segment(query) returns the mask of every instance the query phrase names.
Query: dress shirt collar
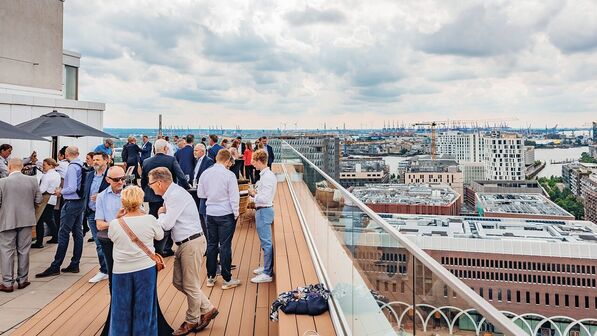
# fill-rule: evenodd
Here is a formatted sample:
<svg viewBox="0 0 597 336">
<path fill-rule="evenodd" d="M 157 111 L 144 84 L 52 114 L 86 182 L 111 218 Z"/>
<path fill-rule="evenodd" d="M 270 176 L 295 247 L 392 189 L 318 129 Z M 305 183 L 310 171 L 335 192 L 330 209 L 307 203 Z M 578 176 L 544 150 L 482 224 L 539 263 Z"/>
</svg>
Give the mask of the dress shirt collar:
<svg viewBox="0 0 597 336">
<path fill-rule="evenodd" d="M 14 171 L 10 173 L 9 172 L 9 176 L 13 175 L 14 174 L 21 174 L 21 172 L 19 171 Z"/>
<path fill-rule="evenodd" d="M 162 197 L 165 200 L 170 196 L 172 195 L 175 189 L 175 184 L 176 183 L 172 182 L 171 183 Z"/>
<path fill-rule="evenodd" d="M 269 170 L 270 170 L 269 167 L 266 166 L 263 170 L 260 171 L 260 176 L 261 176 Z"/>
<path fill-rule="evenodd" d="M 107 193 L 112 194 L 119 196 L 120 196 L 120 193 L 116 194 L 113 190 L 111 185 L 108 189 L 107 187 Z"/>
</svg>

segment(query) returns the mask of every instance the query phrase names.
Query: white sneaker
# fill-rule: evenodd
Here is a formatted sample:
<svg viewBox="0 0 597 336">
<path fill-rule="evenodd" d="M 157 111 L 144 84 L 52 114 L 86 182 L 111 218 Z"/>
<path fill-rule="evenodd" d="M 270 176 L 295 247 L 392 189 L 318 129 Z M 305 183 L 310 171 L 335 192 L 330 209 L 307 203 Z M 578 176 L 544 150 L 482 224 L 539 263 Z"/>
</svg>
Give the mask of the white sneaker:
<svg viewBox="0 0 597 336">
<path fill-rule="evenodd" d="M 253 270 L 254 275 L 255 274 L 258 275 L 263 273 L 264 269 L 264 267 L 259 267 Z"/>
<path fill-rule="evenodd" d="M 239 286 L 241 283 L 241 281 L 237 279 L 232 279 L 229 281 L 224 281 L 221 288 L 224 290 L 233 288 Z"/>
<path fill-rule="evenodd" d="M 89 283 L 97 283 L 101 281 L 106 280 L 108 279 L 108 275 L 101 272 L 99 272 L 89 280 Z"/>
<path fill-rule="evenodd" d="M 216 280 L 215 277 L 208 277 L 206 284 L 207 287 L 214 287 L 215 285 Z"/>
<path fill-rule="evenodd" d="M 263 283 L 272 282 L 273 280 L 273 278 L 269 275 L 262 273 L 252 278 L 251 281 L 253 283 Z"/>
</svg>

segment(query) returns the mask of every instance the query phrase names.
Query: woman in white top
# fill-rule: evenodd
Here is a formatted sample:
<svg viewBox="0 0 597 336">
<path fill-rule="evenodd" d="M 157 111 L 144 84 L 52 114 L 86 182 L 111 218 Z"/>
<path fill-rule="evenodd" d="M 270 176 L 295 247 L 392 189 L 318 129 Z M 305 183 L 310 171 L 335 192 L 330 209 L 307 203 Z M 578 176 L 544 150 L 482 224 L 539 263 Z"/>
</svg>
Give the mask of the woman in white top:
<svg viewBox="0 0 597 336">
<path fill-rule="evenodd" d="M 161 240 L 165 234 L 154 216 L 145 214 L 140 208 L 144 197 L 142 189 L 136 186 L 130 186 L 121 192 L 122 207 L 117 218 L 109 223 L 108 236 L 113 243 L 113 266 L 112 289 L 110 323 L 110 335 L 158 335 L 156 286 L 157 282 L 155 262 L 138 245 L 133 242 L 119 221 L 121 217 L 133 233 L 150 251 L 154 252 L 154 240 Z"/>
<path fill-rule="evenodd" d="M 54 220 L 54 208 L 57 202 L 57 198 L 55 195 L 55 190 L 60 187 L 61 182 L 61 178 L 59 174 L 55 169 L 59 164 L 52 158 L 48 158 L 43 161 L 42 169 L 44 173 L 41 178 L 40 185 L 40 190 L 46 202 L 38 219 L 36 226 L 36 243 L 31 245 L 32 248 L 43 248 L 43 239 L 45 235 L 44 224 L 47 224 L 50 229 L 52 238 L 47 243 L 57 243 L 57 227 Z"/>
</svg>

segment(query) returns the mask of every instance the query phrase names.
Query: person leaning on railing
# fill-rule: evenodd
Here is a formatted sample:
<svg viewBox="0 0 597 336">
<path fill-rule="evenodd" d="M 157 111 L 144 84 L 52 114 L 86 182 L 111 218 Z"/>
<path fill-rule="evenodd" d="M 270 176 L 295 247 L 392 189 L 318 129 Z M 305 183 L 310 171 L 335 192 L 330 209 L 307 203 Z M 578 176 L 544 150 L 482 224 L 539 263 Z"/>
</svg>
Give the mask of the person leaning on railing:
<svg viewBox="0 0 597 336">
<path fill-rule="evenodd" d="M 113 256 L 114 260 L 112 280 L 112 293 L 110 323 L 110 335 L 158 335 L 157 310 L 156 288 L 157 282 L 155 261 L 140 248 L 131 238 L 127 232 L 127 225 L 134 236 L 152 252 L 154 251 L 153 243 L 154 239 L 159 240 L 163 238 L 164 232 L 158 223 L 155 217 L 144 213 L 141 209 L 144 194 L 141 188 L 134 185 L 123 190 L 121 194 L 122 208 L 119 212 L 124 215 L 119 219 L 112 220 L 109 225 L 108 236 L 113 243 Z M 126 223 L 121 223 L 120 219 Z"/>
</svg>

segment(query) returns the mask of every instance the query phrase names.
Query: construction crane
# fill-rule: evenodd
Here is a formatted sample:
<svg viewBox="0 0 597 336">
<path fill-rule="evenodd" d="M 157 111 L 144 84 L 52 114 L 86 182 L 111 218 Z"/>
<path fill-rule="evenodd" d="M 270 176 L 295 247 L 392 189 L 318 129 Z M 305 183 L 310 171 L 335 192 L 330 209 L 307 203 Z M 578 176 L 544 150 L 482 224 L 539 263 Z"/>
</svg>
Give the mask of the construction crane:
<svg viewBox="0 0 597 336">
<path fill-rule="evenodd" d="M 416 127 L 423 126 L 427 126 L 431 128 L 432 135 L 431 138 L 431 152 L 432 160 L 436 160 L 436 126 L 439 124 L 445 125 L 445 123 L 443 122 L 437 122 L 433 121 L 431 122 L 423 122 L 415 123 L 412 125 Z"/>
</svg>

